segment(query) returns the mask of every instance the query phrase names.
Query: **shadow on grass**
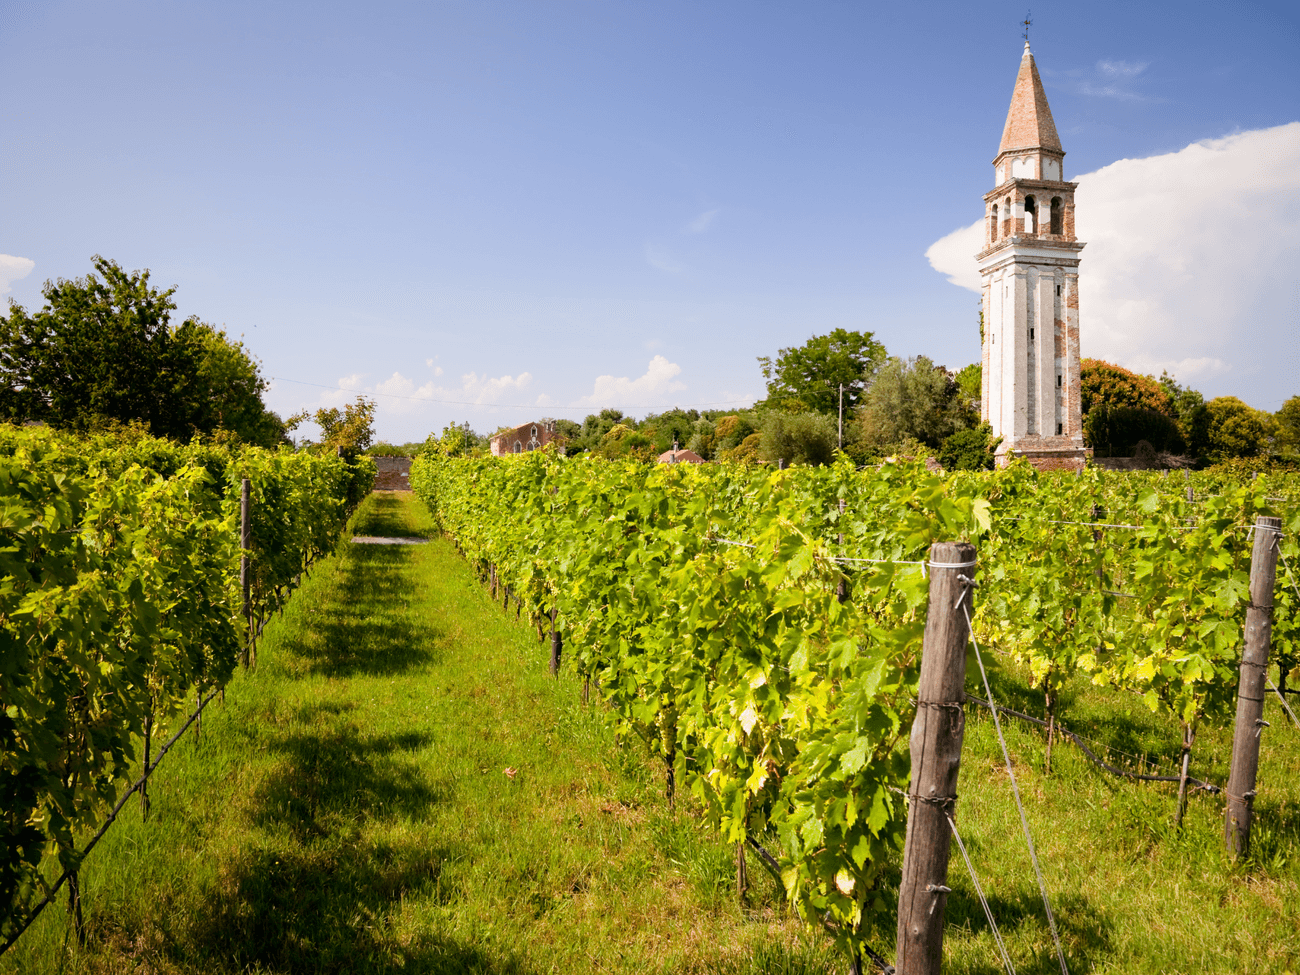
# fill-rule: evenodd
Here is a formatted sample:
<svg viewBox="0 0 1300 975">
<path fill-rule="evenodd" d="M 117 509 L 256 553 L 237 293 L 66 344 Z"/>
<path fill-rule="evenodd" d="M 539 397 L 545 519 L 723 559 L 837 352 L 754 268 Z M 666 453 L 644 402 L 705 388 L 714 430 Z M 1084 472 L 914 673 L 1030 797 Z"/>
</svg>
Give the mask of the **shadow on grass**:
<svg viewBox="0 0 1300 975">
<path fill-rule="evenodd" d="M 433 780 L 412 754 L 432 743 L 427 731 L 371 731 L 359 723 L 354 703 L 326 701 L 304 704 L 263 734 L 266 749 L 279 759 L 248 799 L 250 835 L 225 857 L 199 915 L 184 921 L 185 934 L 168 948 L 174 959 L 191 969 L 296 973 L 374 972 L 449 973 L 471 972 L 528 975 L 532 970 L 506 945 L 498 949 L 454 940 L 427 924 L 427 911 L 460 900 L 464 893 L 443 868 L 465 854 L 454 835 L 431 839 L 420 826 L 454 795 L 454 783 Z M 415 585 L 405 567 L 414 554 L 408 547 L 355 545 L 345 551 L 296 638 L 281 644 L 281 652 L 307 660 L 312 674 L 333 677 L 393 676 L 432 664 L 438 635 L 427 625 L 413 625 L 407 610 Z M 385 531 L 370 519 L 367 531 Z"/>
<path fill-rule="evenodd" d="M 403 512 L 410 512 L 410 504 L 392 494 L 383 492 L 376 492 L 371 496 L 370 503 L 354 526 L 354 534 L 384 537 L 415 537 L 424 538 L 431 537 L 434 533 L 432 529 L 423 530 L 412 527 L 403 516 Z"/>
<path fill-rule="evenodd" d="M 334 588 L 322 595 L 306 620 L 302 635 L 283 644 L 285 651 L 309 663 L 312 673 L 338 678 L 357 676 L 393 676 L 437 662 L 437 654 L 432 648 L 445 631 L 436 621 L 413 626 L 407 610 L 416 590 L 409 574 L 401 570 L 415 557 L 411 546 L 353 545 L 344 553 L 337 568 Z"/>
<path fill-rule="evenodd" d="M 1083 896 L 1072 894 L 1058 894 L 1053 899 L 1053 913 L 1063 944 L 1067 963 L 1071 970 L 1091 971 L 1111 949 L 1112 922 Z M 1045 941 L 1048 947 L 1031 960 L 1016 958 L 1016 970 L 1027 975 L 1051 975 L 1060 971 L 1042 902 L 1036 890 L 1028 890 L 1011 897 L 996 895 L 987 896 L 989 907 L 1004 938 L 1026 923 L 1035 929 L 1034 939 Z M 962 892 L 954 892 L 949 898 L 946 910 L 946 923 L 949 929 L 965 928 L 973 932 L 989 932 L 988 921 L 978 900 Z M 1004 971 L 995 955 L 986 970 L 991 975 Z M 982 974 L 985 969 L 975 969 Z"/>
</svg>

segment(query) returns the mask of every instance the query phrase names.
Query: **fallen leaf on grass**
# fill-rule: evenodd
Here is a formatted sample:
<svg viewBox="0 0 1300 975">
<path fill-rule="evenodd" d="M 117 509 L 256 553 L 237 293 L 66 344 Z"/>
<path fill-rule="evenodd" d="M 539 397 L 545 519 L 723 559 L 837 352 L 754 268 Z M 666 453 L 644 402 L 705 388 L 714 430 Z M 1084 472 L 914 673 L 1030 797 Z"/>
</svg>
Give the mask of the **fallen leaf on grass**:
<svg viewBox="0 0 1300 975">
<path fill-rule="evenodd" d="M 514 779 L 517 774 L 518 770 L 512 767 L 508 767 L 503 770 L 505 775 L 511 779 Z"/>
</svg>

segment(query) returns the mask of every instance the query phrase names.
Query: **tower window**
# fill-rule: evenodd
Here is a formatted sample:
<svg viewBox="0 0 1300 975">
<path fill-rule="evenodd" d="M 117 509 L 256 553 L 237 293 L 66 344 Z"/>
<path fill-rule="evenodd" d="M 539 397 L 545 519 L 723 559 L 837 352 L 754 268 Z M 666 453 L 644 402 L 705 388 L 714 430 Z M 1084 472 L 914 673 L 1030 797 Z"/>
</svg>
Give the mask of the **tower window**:
<svg viewBox="0 0 1300 975">
<path fill-rule="evenodd" d="M 1032 342 L 1034 340 L 1035 332 L 1033 327 L 1030 327 L 1029 332 L 1029 337 Z"/>
<path fill-rule="evenodd" d="M 1025 215 L 1025 232 L 1032 233 L 1036 232 L 1037 226 L 1037 217 L 1035 200 L 1033 196 L 1027 196 L 1024 203 Z"/>
<path fill-rule="evenodd" d="M 1062 376 L 1059 374 L 1057 374 L 1056 379 L 1056 385 L 1059 389 L 1062 385 Z"/>
<path fill-rule="evenodd" d="M 1060 197 L 1053 197 L 1050 203 L 1050 234 L 1059 235 L 1063 233 L 1062 225 L 1063 205 Z"/>
<path fill-rule="evenodd" d="M 999 208 L 997 204 L 993 204 L 992 209 L 992 230 L 991 239 L 996 240 L 999 235 L 998 221 L 999 217 Z"/>
<path fill-rule="evenodd" d="M 1063 432 L 1063 424 L 1058 422 L 1056 425 L 1056 433 L 1059 437 Z"/>
<path fill-rule="evenodd" d="M 1058 297 L 1061 296 L 1062 291 L 1061 290 L 1061 286 L 1057 284 L 1056 289 L 1056 294 Z"/>
</svg>

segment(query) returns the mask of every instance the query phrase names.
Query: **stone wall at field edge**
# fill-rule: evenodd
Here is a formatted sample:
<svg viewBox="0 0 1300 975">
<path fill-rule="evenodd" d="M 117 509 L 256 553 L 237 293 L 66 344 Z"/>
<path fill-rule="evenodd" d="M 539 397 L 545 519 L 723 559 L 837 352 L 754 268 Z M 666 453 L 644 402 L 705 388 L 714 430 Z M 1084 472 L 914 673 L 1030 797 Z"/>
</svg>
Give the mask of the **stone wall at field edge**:
<svg viewBox="0 0 1300 975">
<path fill-rule="evenodd" d="M 377 474 L 374 487 L 375 491 L 392 490 L 410 490 L 408 477 L 412 458 L 408 457 L 374 456 L 373 459 L 377 468 Z"/>
</svg>

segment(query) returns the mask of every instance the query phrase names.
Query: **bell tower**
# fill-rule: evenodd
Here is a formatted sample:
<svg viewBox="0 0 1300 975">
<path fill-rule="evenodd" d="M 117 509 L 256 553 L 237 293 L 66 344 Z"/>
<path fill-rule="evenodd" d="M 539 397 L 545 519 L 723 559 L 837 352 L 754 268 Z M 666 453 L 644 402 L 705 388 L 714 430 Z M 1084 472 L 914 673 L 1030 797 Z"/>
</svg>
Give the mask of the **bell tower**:
<svg viewBox="0 0 1300 975">
<path fill-rule="evenodd" d="M 1074 195 L 1077 184 L 1063 181 L 1063 151 L 1029 45 L 1026 41 L 998 154 L 993 161 L 996 188 L 986 194 L 985 247 L 976 255 L 981 275 L 984 324 L 981 415 L 1002 441 L 996 452 L 999 467 L 1021 456 L 1041 469 L 1079 469 L 1085 462 L 1080 397 L 1078 270 L 1083 243 L 1075 238 Z"/>
</svg>

